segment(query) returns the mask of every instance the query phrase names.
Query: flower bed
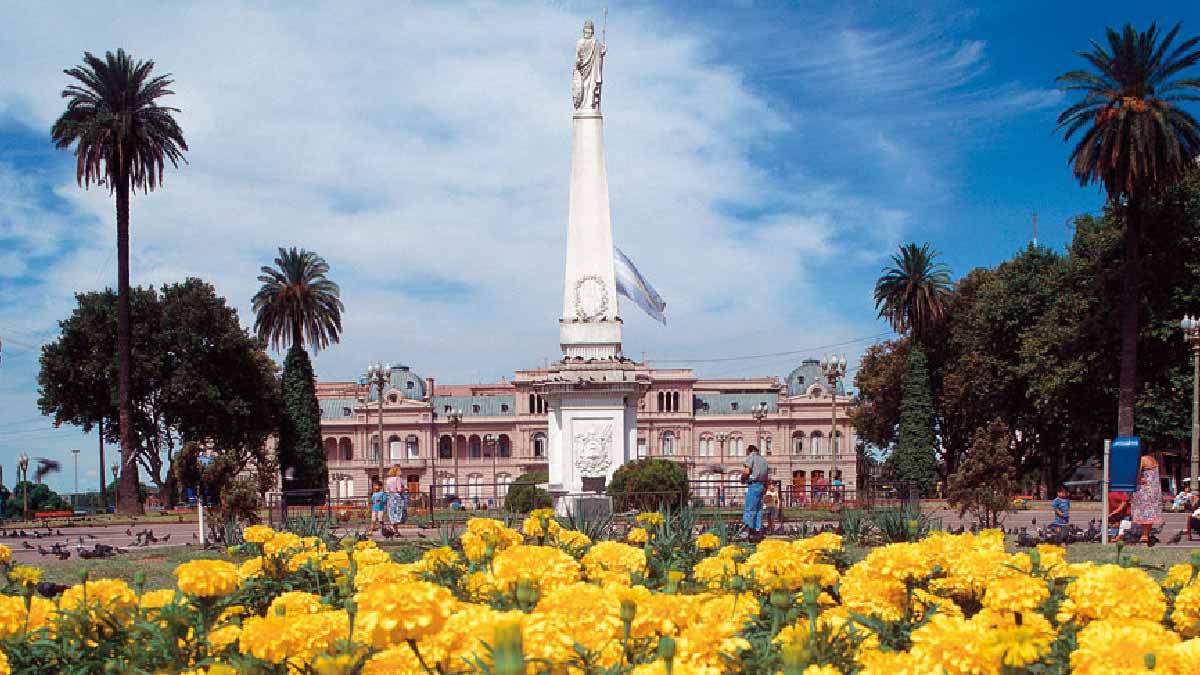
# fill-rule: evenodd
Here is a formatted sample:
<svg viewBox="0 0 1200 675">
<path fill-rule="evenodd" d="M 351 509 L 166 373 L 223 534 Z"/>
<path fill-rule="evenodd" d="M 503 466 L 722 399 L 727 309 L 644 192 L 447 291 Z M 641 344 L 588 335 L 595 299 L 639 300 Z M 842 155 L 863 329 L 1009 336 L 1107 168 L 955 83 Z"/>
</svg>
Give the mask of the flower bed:
<svg viewBox="0 0 1200 675">
<path fill-rule="evenodd" d="M 826 675 L 841 673 L 1200 673 L 1200 558 L 1171 568 L 1161 584 L 1136 566 L 1065 563 L 1064 550 L 1049 545 L 1016 555 L 1005 552 L 1001 533 L 933 534 L 918 542 L 893 544 L 872 550 L 862 561 L 849 566 L 840 537 L 828 532 L 797 541 L 767 540 L 755 546 L 729 543 L 718 530 L 693 537 L 690 523 L 658 514 L 642 514 L 628 542 L 596 541 L 564 526 L 547 510 L 533 512 L 517 530 L 492 519 L 472 519 L 454 545 L 430 549 L 416 562 L 398 562 L 370 541 L 328 541 L 258 526 L 245 529 L 244 563 L 195 559 L 176 568 L 177 588 L 147 591 L 119 580 L 88 579 L 51 600 L 33 593 L 41 572 L 29 566 L 8 567 L 12 553 L 0 547 L 9 582 L 0 604 L 0 672 L 300 673 L 341 674 L 426 673 L 606 673 L 657 674 L 776 673 Z"/>
</svg>

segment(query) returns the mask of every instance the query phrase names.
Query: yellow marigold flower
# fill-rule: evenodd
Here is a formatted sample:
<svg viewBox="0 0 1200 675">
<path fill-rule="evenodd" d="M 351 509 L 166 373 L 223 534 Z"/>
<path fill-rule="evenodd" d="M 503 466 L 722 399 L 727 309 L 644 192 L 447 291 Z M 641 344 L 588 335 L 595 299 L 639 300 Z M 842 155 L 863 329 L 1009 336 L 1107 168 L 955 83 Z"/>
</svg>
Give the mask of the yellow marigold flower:
<svg viewBox="0 0 1200 675">
<path fill-rule="evenodd" d="M 737 574 L 737 563 L 729 558 L 716 556 L 700 560 L 693 568 L 693 577 L 699 582 L 705 585 L 711 590 L 720 590 L 731 578 Z"/>
<path fill-rule="evenodd" d="M 0 639 L 6 639 L 21 634 L 25 629 L 25 622 L 27 613 L 23 598 L 15 596 L 0 595 Z"/>
<path fill-rule="evenodd" d="M 263 574 L 263 560 L 260 556 L 248 560 L 241 564 L 238 569 L 238 576 L 240 583 Z"/>
<path fill-rule="evenodd" d="M 490 572 L 477 571 L 472 573 L 463 575 L 458 583 L 469 597 L 476 602 L 488 602 L 500 589 L 495 578 Z"/>
<path fill-rule="evenodd" d="M 1188 584 L 1192 581 L 1193 569 L 1189 563 L 1179 563 L 1170 567 L 1162 582 L 1163 588 L 1180 588 Z"/>
<path fill-rule="evenodd" d="M 310 562 L 318 566 L 323 556 L 321 552 L 310 550 L 305 550 L 292 555 L 288 561 L 287 568 L 289 572 L 296 572 Z"/>
<path fill-rule="evenodd" d="M 910 652 L 867 651 L 860 655 L 859 660 L 864 669 L 860 671 L 860 675 L 930 675 L 928 668 L 924 663 Z M 934 672 L 941 673 L 940 669 Z"/>
<path fill-rule="evenodd" d="M 240 638 L 242 630 L 240 626 L 234 625 L 227 625 L 208 632 L 207 640 L 210 647 L 210 653 L 215 653 L 223 651 L 230 646 L 238 642 Z"/>
<path fill-rule="evenodd" d="M 495 629 L 498 625 L 515 623 L 519 631 L 525 615 L 519 611 L 501 612 L 482 605 L 465 605 L 452 614 L 438 633 L 420 644 L 421 653 L 428 665 L 436 670 L 435 664 L 441 667 L 440 672 L 464 672 L 463 665 L 478 660 L 489 666 L 491 662 L 486 645 L 494 646 Z M 472 667 L 470 672 L 476 672 L 476 668 Z"/>
<path fill-rule="evenodd" d="M 602 541 L 592 546 L 581 560 L 587 580 L 603 582 L 608 581 L 629 585 L 633 574 L 645 575 L 647 570 L 647 560 L 643 550 L 620 542 L 612 541 Z"/>
<path fill-rule="evenodd" d="M 592 545 L 592 540 L 586 535 L 579 531 L 562 528 L 555 536 L 555 541 L 561 546 L 569 550 L 578 551 Z"/>
<path fill-rule="evenodd" d="M 349 675 L 355 671 L 355 667 L 357 663 L 357 658 L 351 654 L 338 654 L 334 655 L 326 654 L 316 656 L 313 662 L 312 669 L 315 675 Z"/>
<path fill-rule="evenodd" d="M 1147 574 L 1140 569 L 1126 568 L 1109 564 L 1094 567 L 1085 571 L 1066 588 L 1067 598 L 1060 607 L 1057 619 L 1061 623 L 1072 619 L 1081 624 L 1098 619 L 1138 619 L 1161 620 L 1166 610 L 1166 602 L 1160 586 Z"/>
<path fill-rule="evenodd" d="M 2 651 L 0 651 L 0 675 L 11 675 L 11 668 L 6 654 Z"/>
<path fill-rule="evenodd" d="M 4 545 L 0 544 L 0 563 L 10 563 L 12 559 L 12 553 L 10 548 Z"/>
<path fill-rule="evenodd" d="M 972 617 L 971 622 L 979 626 L 984 631 L 985 639 L 983 645 L 984 651 L 993 655 L 1004 665 L 1013 668 L 1023 668 L 1039 660 L 1049 653 L 1051 645 L 1056 637 L 1055 629 L 1045 617 L 1033 611 L 1028 611 L 1019 613 L 985 609 Z"/>
<path fill-rule="evenodd" d="M 174 603 L 178 592 L 174 589 L 158 589 L 144 592 L 139 599 L 139 608 L 146 610 L 156 610 L 160 609 L 164 606 Z"/>
<path fill-rule="evenodd" d="M 253 525 L 244 529 L 243 534 L 243 538 L 247 543 L 264 544 L 276 535 L 276 531 L 269 526 L 261 525 Z"/>
<path fill-rule="evenodd" d="M 14 583 L 24 586 L 35 586 L 42 579 L 43 571 L 39 568 L 26 565 L 16 565 L 9 572 L 9 579 Z"/>
<path fill-rule="evenodd" d="M 1189 585 L 1179 592 L 1175 599 L 1174 610 L 1171 615 L 1171 620 L 1181 636 L 1191 638 L 1200 636 L 1200 581 Z"/>
<path fill-rule="evenodd" d="M 730 544 L 722 547 L 716 554 L 719 557 L 734 560 L 741 560 L 745 558 L 747 554 L 747 550 L 737 544 Z M 766 540 L 770 542 L 774 540 Z"/>
<path fill-rule="evenodd" d="M 234 618 L 246 616 L 249 612 L 245 606 L 241 605 L 233 605 L 224 609 L 217 617 L 215 624 L 218 625 L 225 623 Z"/>
<path fill-rule="evenodd" d="M 829 665 L 810 665 L 802 671 L 802 675 L 842 675 L 841 671 L 834 667 Z"/>
<path fill-rule="evenodd" d="M 391 558 L 387 552 L 381 549 L 375 548 L 367 548 L 353 551 L 353 556 L 355 563 L 360 569 L 374 565 L 390 562 Z"/>
<path fill-rule="evenodd" d="M 541 640 L 561 641 L 560 648 L 546 650 L 558 660 L 569 658 L 570 651 L 560 649 L 577 643 L 601 655 L 597 665 L 606 668 L 618 664 L 621 658 L 620 637 L 623 626 L 620 616 L 619 600 L 616 594 L 598 586 L 581 582 L 562 586 L 543 594 L 534 611 L 526 635 L 526 648 L 534 647 Z"/>
<path fill-rule="evenodd" d="M 497 581 L 505 591 L 510 591 L 522 582 L 533 582 L 543 595 L 557 588 L 577 582 L 580 578 L 580 565 L 571 556 L 556 548 L 544 546 L 518 545 L 504 550 L 497 554 L 493 560 L 492 571 Z"/>
<path fill-rule="evenodd" d="M 249 617 L 243 622 L 238 640 L 240 652 L 277 664 L 286 662 L 300 664 L 308 662 L 315 655 L 330 650 L 337 641 L 349 638 L 349 619 L 345 610 L 336 610 L 282 617 L 275 616 Z"/>
<path fill-rule="evenodd" d="M 425 673 L 413 651 L 406 643 L 375 653 L 364 665 L 361 675 L 394 675 L 402 673 Z"/>
<path fill-rule="evenodd" d="M 435 572 L 442 568 L 454 568 L 459 566 L 460 560 L 458 553 L 448 546 L 444 546 L 428 550 L 422 557 L 422 561 L 430 572 Z"/>
<path fill-rule="evenodd" d="M 1049 597 L 1049 591 L 1045 580 L 1022 575 L 998 578 L 988 585 L 983 600 L 982 606 L 996 610 L 1023 611 L 1038 609 Z"/>
<path fill-rule="evenodd" d="M 65 611 L 85 611 L 99 622 L 123 623 L 137 604 L 137 596 L 125 581 L 113 579 L 97 579 L 73 586 L 64 591 L 59 600 L 59 608 Z"/>
<path fill-rule="evenodd" d="M 843 550 L 843 536 L 830 532 L 823 532 L 808 538 L 797 540 L 790 545 L 797 551 L 811 553 L 831 553 Z"/>
<path fill-rule="evenodd" d="M 927 667 L 926 672 L 936 672 L 939 666 L 947 675 L 989 673 L 999 674 L 999 663 L 992 651 L 985 649 L 985 632 L 980 625 L 957 617 L 935 614 L 930 621 L 912 632 L 912 655 Z"/>
<path fill-rule="evenodd" d="M 744 574 L 753 578 L 756 585 L 762 590 L 776 590 L 797 591 L 808 581 L 824 587 L 831 587 L 837 584 L 840 576 L 835 567 L 831 565 L 813 562 L 806 553 L 797 553 L 784 541 L 782 547 L 761 547 L 745 559 L 743 566 Z"/>
<path fill-rule="evenodd" d="M 385 562 L 359 569 L 354 579 L 355 590 L 361 590 L 375 584 L 384 583 L 398 583 L 419 580 L 419 575 L 423 567 L 423 563 L 400 564 L 392 562 Z"/>
<path fill-rule="evenodd" d="M 664 524 L 665 520 L 663 514 L 656 512 L 641 512 L 636 517 L 636 522 L 645 526 L 656 526 Z"/>
<path fill-rule="evenodd" d="M 290 591 L 281 594 L 272 600 L 265 613 L 266 617 L 283 616 L 294 616 L 315 613 L 331 609 L 322 604 L 321 598 L 311 593 L 300 591 Z"/>
<path fill-rule="evenodd" d="M 531 512 L 523 521 L 521 530 L 524 535 L 531 537 L 541 537 L 554 536 L 561 530 L 561 526 L 554 518 L 553 509 L 539 509 Z"/>
<path fill-rule="evenodd" d="M 645 544 L 650 538 L 648 531 L 641 527 L 634 527 L 628 533 L 626 539 L 630 542 L 636 544 Z"/>
<path fill-rule="evenodd" d="M 289 532 L 277 532 L 263 544 L 264 555 L 273 556 L 281 555 L 295 549 L 303 548 L 302 539 L 296 534 Z"/>
<path fill-rule="evenodd" d="M 189 596 L 211 598 L 227 596 L 235 591 L 239 584 L 238 566 L 230 562 L 221 560 L 192 560 L 176 567 L 175 572 L 178 588 Z"/>
<path fill-rule="evenodd" d="M 1090 675 L 1149 672 L 1146 662 L 1149 655 L 1157 662 L 1175 656 L 1172 649 L 1179 641 L 1179 637 L 1156 621 L 1138 618 L 1097 619 L 1088 624 L 1077 636 L 1078 647 L 1070 656 L 1071 671 L 1076 675 Z"/>
<path fill-rule="evenodd" d="M 720 540 L 718 536 L 712 533 L 704 533 L 697 537 L 695 544 L 697 549 L 704 551 L 715 550 L 721 546 Z"/>
<path fill-rule="evenodd" d="M 357 609 L 354 631 L 356 638 L 374 647 L 382 649 L 437 633 L 442 627 L 454 607 L 453 597 L 448 590 L 435 584 L 419 581 L 402 583 L 389 583 L 375 584 L 355 594 Z"/>
</svg>

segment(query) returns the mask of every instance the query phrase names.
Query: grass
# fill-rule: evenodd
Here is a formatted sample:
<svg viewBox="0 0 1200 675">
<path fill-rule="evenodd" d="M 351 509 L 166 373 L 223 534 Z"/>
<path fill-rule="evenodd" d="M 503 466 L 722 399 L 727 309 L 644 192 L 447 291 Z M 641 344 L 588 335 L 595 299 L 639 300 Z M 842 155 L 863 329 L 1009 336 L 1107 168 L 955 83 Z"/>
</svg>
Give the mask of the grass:
<svg viewBox="0 0 1200 675">
<path fill-rule="evenodd" d="M 39 562 L 37 566 L 44 570 L 43 581 L 71 585 L 78 583 L 84 571 L 88 572 L 89 578 L 117 578 L 131 583 L 138 572 L 145 573 L 145 587 L 151 589 L 171 587 L 175 582 L 173 571 L 177 565 L 188 560 L 203 559 L 222 559 L 240 563 L 244 559 L 236 559 L 218 550 L 203 550 L 187 547 L 169 547 L 156 550 L 131 552 L 114 558 L 91 560 L 73 558 L 66 561 Z"/>
</svg>

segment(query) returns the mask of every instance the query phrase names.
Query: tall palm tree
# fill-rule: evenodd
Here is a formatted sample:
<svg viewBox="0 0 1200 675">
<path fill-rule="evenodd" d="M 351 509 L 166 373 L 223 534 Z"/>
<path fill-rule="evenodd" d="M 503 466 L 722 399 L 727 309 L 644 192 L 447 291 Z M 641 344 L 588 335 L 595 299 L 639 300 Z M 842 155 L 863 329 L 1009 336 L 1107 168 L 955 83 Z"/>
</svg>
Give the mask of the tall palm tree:
<svg viewBox="0 0 1200 675">
<path fill-rule="evenodd" d="M 154 61 L 135 61 L 121 48 L 115 54 L 108 52 L 103 60 L 85 51 L 82 65 L 63 71 L 76 81 L 61 92 L 68 101 L 66 110 L 52 126 L 51 135 L 57 149 L 75 147 L 77 183 L 86 189 L 92 184 L 107 186 L 116 199 L 118 284 L 117 329 L 119 430 L 121 465 L 117 510 L 123 513 L 140 513 L 142 508 L 138 498 L 138 472 L 132 422 L 130 375 L 129 231 L 131 190 L 152 191 L 161 184 L 166 161 L 177 167 L 188 148 L 181 129 L 173 117 L 178 109 L 158 105 L 157 100 L 171 94 L 169 75 L 152 76 Z"/>
<path fill-rule="evenodd" d="M 1070 71 L 1056 78 L 1064 91 L 1081 93 L 1082 97 L 1060 113 L 1057 123 L 1066 141 L 1083 131 L 1070 156 L 1071 169 L 1082 186 L 1098 181 L 1104 185 L 1111 208 L 1123 215 L 1123 253 L 1119 307 L 1120 357 L 1118 435 L 1131 435 L 1134 429 L 1138 320 L 1138 243 L 1142 210 L 1148 200 L 1179 181 L 1200 152 L 1200 125 L 1180 104 L 1200 100 L 1200 79 L 1182 74 L 1200 61 L 1200 37 L 1193 37 L 1171 48 L 1181 25 L 1161 36 L 1153 22 L 1147 30 L 1139 33 L 1128 23 L 1120 33 L 1107 29 L 1107 45 L 1092 41 L 1092 51 L 1078 53 L 1093 69 Z"/>
<path fill-rule="evenodd" d="M 946 302 L 951 292 L 952 283 L 948 268 L 937 261 L 939 253 L 930 249 L 929 243 L 918 246 L 913 242 L 903 246 L 892 257 L 893 266 L 882 270 L 882 275 L 877 281 L 874 294 L 878 316 L 887 320 L 897 333 L 909 333 L 918 344 L 923 344 L 944 318 Z"/>
<path fill-rule="evenodd" d="M 259 279 L 263 284 L 252 300 L 253 310 L 256 314 L 255 329 L 259 338 L 278 350 L 282 346 L 303 349 L 306 343 L 317 351 L 339 341 L 341 330 L 341 314 L 344 308 L 339 296 L 340 290 L 336 283 L 326 277 L 330 267 L 323 258 L 314 252 L 294 248 L 288 249 L 280 248 L 274 267 L 262 266 Z"/>
</svg>

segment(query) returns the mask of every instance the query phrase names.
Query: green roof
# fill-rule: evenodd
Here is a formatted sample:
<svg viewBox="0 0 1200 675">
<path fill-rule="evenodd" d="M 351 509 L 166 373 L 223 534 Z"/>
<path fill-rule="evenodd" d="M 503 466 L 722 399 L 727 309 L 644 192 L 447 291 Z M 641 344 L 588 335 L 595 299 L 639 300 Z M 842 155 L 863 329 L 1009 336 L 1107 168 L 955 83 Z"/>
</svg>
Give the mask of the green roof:
<svg viewBox="0 0 1200 675">
<path fill-rule="evenodd" d="M 452 410 L 456 409 L 461 410 L 464 417 L 475 417 L 486 416 L 490 417 L 515 415 L 515 397 L 511 395 L 478 395 L 474 396 L 433 396 L 433 411 L 440 416 L 444 417 L 447 413 L 447 409 Z"/>
<path fill-rule="evenodd" d="M 321 412 L 321 419 L 326 421 L 333 420 L 348 420 L 353 418 L 353 412 L 357 402 L 354 398 L 323 398 L 318 400 Z"/>
<path fill-rule="evenodd" d="M 714 415 L 751 415 L 754 409 L 762 402 L 766 402 L 768 413 L 778 413 L 778 394 L 774 392 L 764 392 L 760 393 L 740 393 L 696 394 L 694 398 L 695 416 Z"/>
</svg>

